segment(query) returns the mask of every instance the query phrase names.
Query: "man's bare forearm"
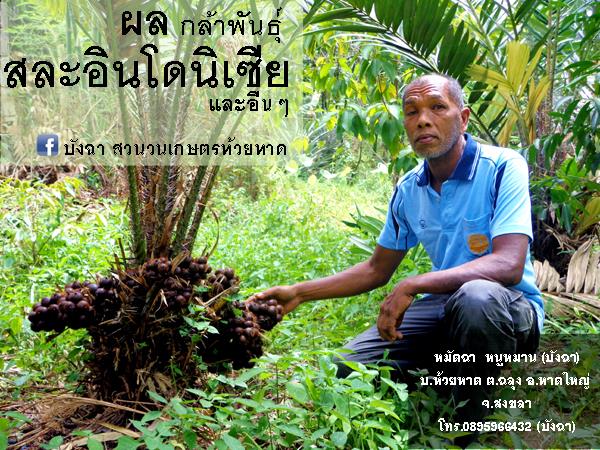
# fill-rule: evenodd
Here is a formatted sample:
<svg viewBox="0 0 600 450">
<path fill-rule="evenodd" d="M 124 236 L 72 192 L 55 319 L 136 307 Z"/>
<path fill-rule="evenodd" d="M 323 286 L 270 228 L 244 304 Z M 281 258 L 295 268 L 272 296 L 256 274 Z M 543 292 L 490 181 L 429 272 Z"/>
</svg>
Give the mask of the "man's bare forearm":
<svg viewBox="0 0 600 450">
<path fill-rule="evenodd" d="M 307 301 L 352 296 L 366 292 L 387 283 L 405 255 L 405 251 L 388 249 L 378 245 L 369 259 L 332 276 L 285 286 L 275 286 L 250 297 L 247 301 L 274 299 L 278 301 L 283 307 L 284 314 L 291 312 L 302 303 Z"/>
<path fill-rule="evenodd" d="M 505 242 L 501 243 L 502 251 L 486 255 L 472 261 L 450 269 L 427 273 L 406 279 L 402 283 L 411 294 L 428 293 L 434 294 L 454 292 L 466 282 L 479 279 L 497 282 L 506 286 L 516 285 L 522 277 L 525 258 L 525 251 L 527 247 L 527 235 L 505 235 L 510 238 L 501 237 Z"/>
<path fill-rule="evenodd" d="M 376 273 L 367 260 L 336 274 L 325 278 L 298 283 L 293 286 L 296 291 L 296 295 L 301 297 L 303 302 L 308 301 L 332 298 L 348 297 L 367 292 L 380 286 L 387 281 L 381 274 Z"/>
</svg>

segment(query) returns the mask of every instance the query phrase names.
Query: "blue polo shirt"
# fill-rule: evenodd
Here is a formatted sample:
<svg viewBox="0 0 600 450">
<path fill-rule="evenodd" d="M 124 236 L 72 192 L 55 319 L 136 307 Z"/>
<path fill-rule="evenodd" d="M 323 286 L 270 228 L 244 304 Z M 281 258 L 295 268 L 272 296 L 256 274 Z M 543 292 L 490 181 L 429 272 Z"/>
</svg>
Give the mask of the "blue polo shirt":
<svg viewBox="0 0 600 450">
<path fill-rule="evenodd" d="M 385 225 L 377 241 L 380 246 L 394 250 L 407 250 L 421 242 L 432 261 L 433 271 L 453 268 L 492 252 L 492 239 L 500 235 L 512 233 L 526 234 L 532 242 L 531 207 L 528 184 L 529 169 L 524 158 L 513 150 L 476 143 L 469 134 L 465 134 L 466 144 L 461 158 L 453 174 L 442 184 L 441 193 L 437 193 L 429 183 L 430 174 L 427 161 L 422 162 L 399 181 L 391 199 Z M 543 303 L 540 292 L 535 283 L 535 275 L 528 250 L 522 280 L 516 285 L 511 287 L 522 292 L 533 304 L 537 312 L 538 324 L 541 331 L 544 317 Z"/>
</svg>

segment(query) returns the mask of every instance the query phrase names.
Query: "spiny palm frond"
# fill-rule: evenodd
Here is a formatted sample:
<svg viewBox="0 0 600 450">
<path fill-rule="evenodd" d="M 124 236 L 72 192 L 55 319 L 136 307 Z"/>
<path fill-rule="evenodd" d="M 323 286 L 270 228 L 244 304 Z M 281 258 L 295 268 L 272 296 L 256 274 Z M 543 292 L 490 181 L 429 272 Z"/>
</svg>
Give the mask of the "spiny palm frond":
<svg viewBox="0 0 600 450">
<path fill-rule="evenodd" d="M 123 36 L 121 18 L 123 11 L 141 11 L 143 15 L 152 10 L 162 10 L 167 16 L 172 27 L 186 17 L 197 20 L 208 11 L 218 10 L 221 15 L 231 14 L 239 4 L 239 0 L 183 0 L 176 2 L 157 0 L 111 0 L 87 1 L 93 7 L 96 24 L 94 29 L 101 30 L 102 39 L 89 39 L 97 45 L 108 45 L 110 59 L 123 62 L 126 70 L 130 69 L 130 60 L 139 59 L 140 48 L 146 43 L 153 43 L 159 51 L 154 55 L 152 67 L 147 67 L 147 60 L 140 61 L 141 77 L 145 76 L 144 70 L 153 69 L 153 75 L 160 80 L 156 88 L 118 89 L 119 108 L 124 143 L 161 143 L 172 144 L 185 142 L 187 120 L 194 101 L 191 78 L 184 87 L 178 84 L 165 89 L 160 81 L 163 75 L 161 58 L 182 61 L 184 66 L 189 66 L 194 48 L 199 45 L 198 38 L 191 35 L 179 36 L 175 29 L 169 28 L 170 37 L 148 36 L 145 31 L 139 36 L 133 33 Z M 218 173 L 218 168 L 212 168 L 211 162 L 192 171 L 178 166 L 176 156 L 167 165 L 148 167 L 134 167 L 132 159 L 127 168 L 127 176 L 129 187 L 129 206 L 132 228 L 132 248 L 137 263 L 142 263 L 147 255 L 166 256 L 173 248 L 177 254 L 185 242 L 187 249 L 191 250 L 209 196 Z M 225 112 L 220 116 L 207 137 L 207 143 L 215 143 L 229 120 Z M 253 11 L 257 11 L 256 0 L 249 0 L 248 5 Z M 211 46 L 214 36 L 203 39 L 202 44 Z M 231 94 L 234 98 L 242 87 L 241 82 Z M 239 124 L 239 120 L 229 131 L 231 135 Z M 259 44 L 266 38 L 264 34 L 255 43 Z M 312 10 L 308 17 L 312 17 L 316 10 Z M 298 35 L 303 26 L 299 24 Z"/>
<path fill-rule="evenodd" d="M 340 32 L 350 32 L 364 42 L 374 44 L 401 55 L 411 64 L 424 70 L 441 72 L 460 78 L 464 77 L 466 70 L 474 61 L 477 56 L 479 45 L 470 35 L 469 31 L 462 23 L 455 27 L 451 24 L 456 16 L 458 6 L 447 0 L 327 0 L 333 8 L 311 18 L 307 24 L 317 27 L 307 33 L 319 33 L 331 31 Z"/>
<path fill-rule="evenodd" d="M 481 44 L 485 47 L 488 52 L 493 53 L 511 39 L 518 39 L 524 30 L 528 25 L 528 20 L 535 12 L 540 3 L 540 0 L 507 1 L 503 0 L 459 0 L 458 2 L 469 14 L 474 24 L 473 30 L 479 37 Z M 497 36 L 495 43 L 491 40 L 490 36 Z"/>
</svg>

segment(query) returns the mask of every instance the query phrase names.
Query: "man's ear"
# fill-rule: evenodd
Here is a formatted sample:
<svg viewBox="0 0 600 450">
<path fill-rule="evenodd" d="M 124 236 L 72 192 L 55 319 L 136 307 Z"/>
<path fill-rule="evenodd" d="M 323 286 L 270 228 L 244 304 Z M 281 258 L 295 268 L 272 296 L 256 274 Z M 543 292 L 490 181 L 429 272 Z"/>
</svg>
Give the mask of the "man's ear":
<svg viewBox="0 0 600 450">
<path fill-rule="evenodd" d="M 470 115 L 470 108 L 466 107 L 462 109 L 461 114 L 461 118 L 462 130 L 463 134 L 466 131 Z"/>
</svg>

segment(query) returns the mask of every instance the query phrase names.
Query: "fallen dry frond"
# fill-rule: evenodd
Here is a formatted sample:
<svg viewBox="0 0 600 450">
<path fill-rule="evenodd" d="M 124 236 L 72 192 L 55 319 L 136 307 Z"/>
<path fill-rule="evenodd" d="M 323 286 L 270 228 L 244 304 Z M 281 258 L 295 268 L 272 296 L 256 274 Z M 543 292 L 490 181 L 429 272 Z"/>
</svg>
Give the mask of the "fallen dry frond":
<svg viewBox="0 0 600 450">
<path fill-rule="evenodd" d="M 29 422 L 23 424 L 16 430 L 11 430 L 13 439 L 7 449 L 39 448 L 40 444 L 47 442 L 53 437 L 59 435 L 67 436 L 76 428 L 83 428 L 96 433 L 103 433 L 108 429 L 119 430 L 119 437 L 124 434 L 132 435 L 124 432 L 125 428 L 113 424 L 125 424 L 127 417 L 145 414 L 149 409 L 142 410 L 116 403 L 78 396 L 66 393 L 55 395 L 44 394 L 39 400 L 15 402 L 0 406 L 0 411 L 16 411 L 29 418 Z"/>
</svg>

